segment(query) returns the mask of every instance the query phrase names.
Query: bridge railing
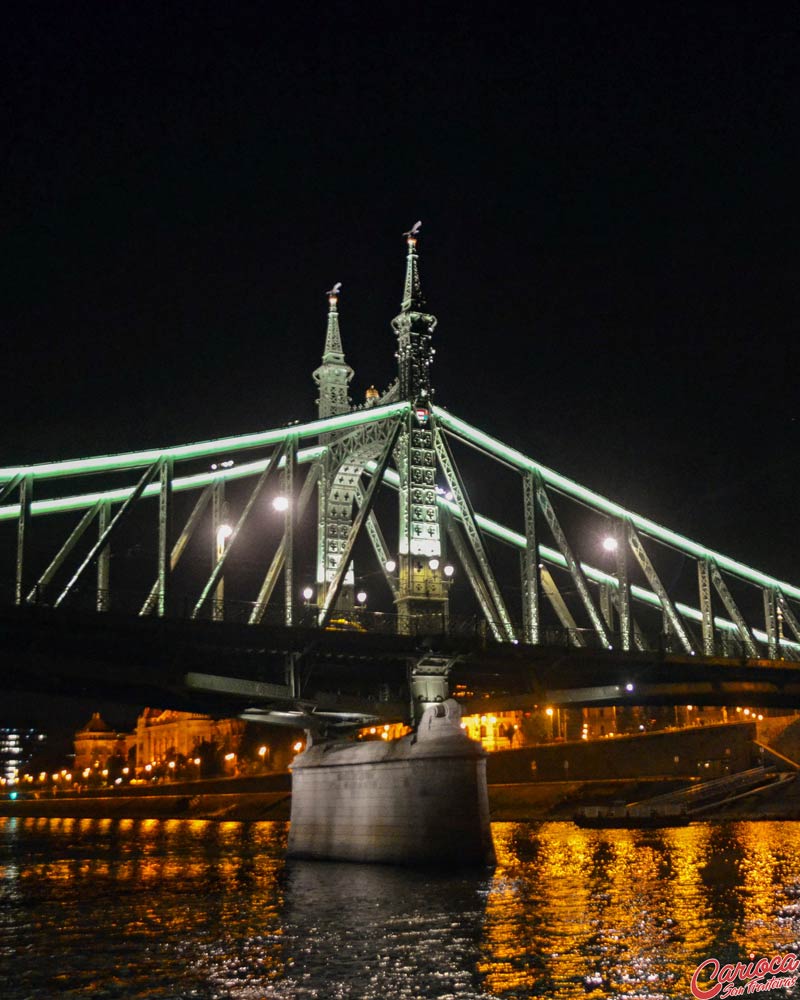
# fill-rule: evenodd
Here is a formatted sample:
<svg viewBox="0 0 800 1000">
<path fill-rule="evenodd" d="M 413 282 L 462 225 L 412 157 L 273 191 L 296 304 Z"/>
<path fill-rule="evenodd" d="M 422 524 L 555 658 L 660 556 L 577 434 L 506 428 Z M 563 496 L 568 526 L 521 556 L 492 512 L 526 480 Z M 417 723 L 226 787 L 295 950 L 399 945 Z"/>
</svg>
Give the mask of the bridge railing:
<svg viewBox="0 0 800 1000">
<path fill-rule="evenodd" d="M 492 625 L 481 615 L 434 614 L 404 615 L 356 606 L 350 609 L 333 611 L 325 628 L 330 631 L 391 635 L 396 634 L 477 639 L 491 646 L 494 642 Z M 75 588 L 63 610 L 66 614 L 71 610 L 139 616 L 148 596 L 146 590 L 118 589 L 104 591 L 88 586 Z M 595 650 L 604 648 L 593 629 L 571 629 L 549 625 L 540 630 L 540 646 L 581 647 Z M 207 601 L 197 620 L 245 624 L 251 623 L 256 603 L 248 601 L 239 601 L 226 598 L 225 601 Z M 736 636 L 726 633 L 716 636 L 715 656 L 742 660 L 748 656 L 744 643 Z M 313 602 L 300 602 L 292 607 L 291 622 L 296 627 L 313 629 L 318 627 L 319 608 Z M 675 636 L 663 634 L 642 635 L 644 647 L 649 651 L 680 654 L 684 651 Z M 286 624 L 286 607 L 281 603 L 274 603 L 260 610 L 260 624 L 274 627 Z M 178 597 L 172 604 L 166 618 L 186 620 L 193 618 L 194 601 Z M 610 649 L 622 649 L 621 635 L 609 633 Z M 0 592 L 0 604 L 13 606 L 13 595 Z M 38 606 L 49 607 L 46 596 L 38 601 Z M 520 624 L 514 623 L 516 634 L 524 634 Z"/>
</svg>

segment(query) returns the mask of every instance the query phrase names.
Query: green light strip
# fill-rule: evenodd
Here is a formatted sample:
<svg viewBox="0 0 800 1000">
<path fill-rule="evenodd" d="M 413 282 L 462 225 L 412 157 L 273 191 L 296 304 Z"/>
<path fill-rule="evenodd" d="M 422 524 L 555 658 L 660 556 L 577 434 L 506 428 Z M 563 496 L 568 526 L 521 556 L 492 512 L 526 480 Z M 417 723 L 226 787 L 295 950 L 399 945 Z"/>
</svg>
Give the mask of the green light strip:
<svg viewBox="0 0 800 1000">
<path fill-rule="evenodd" d="M 528 547 L 525 536 L 480 514 L 476 514 L 476 522 L 487 534 L 521 549 Z M 581 563 L 581 568 L 586 577 L 596 583 L 605 583 L 618 588 L 618 581 L 616 577 L 585 563 Z M 540 543 L 538 547 L 539 556 L 547 563 L 568 569 L 567 562 L 561 552 Z M 661 609 L 661 602 L 656 594 L 637 585 L 631 585 L 631 596 L 642 602 Z M 698 622 L 702 622 L 702 611 L 676 601 L 675 608 L 683 617 Z M 457 505 L 437 495 L 437 503 L 461 521 L 461 514 Z M 714 623 L 720 629 L 738 634 L 738 628 L 734 622 L 715 616 Z M 399 488 L 399 474 L 394 470 L 387 470 L 384 475 L 384 481 L 394 488 Z M 752 634 L 756 639 L 766 644 L 768 640 L 766 633 L 753 627 Z M 783 638 L 781 644 L 789 649 L 800 650 L 800 644 Z M 365 465 L 373 473 L 376 467 L 374 462 L 370 462 Z"/>
<path fill-rule="evenodd" d="M 358 412 L 267 431 L 180 446 L 58 462 L 44 463 L 28 466 L 0 468 L 0 484 L 9 481 L 21 473 L 41 480 L 147 466 L 162 458 L 182 460 L 224 455 L 234 452 L 281 443 L 289 437 L 295 436 L 301 439 L 381 421 L 408 411 L 411 405 L 405 401 Z"/>
<path fill-rule="evenodd" d="M 124 502 L 133 493 L 134 487 L 124 487 L 108 491 L 84 494 L 33 502 L 31 506 L 32 516 L 60 513 L 86 509 L 91 507 L 100 500 L 116 503 Z M 259 474 L 266 468 L 268 458 L 222 470 L 177 478 L 173 479 L 173 490 L 178 492 L 204 487 L 214 482 L 237 480 Z M 297 456 L 298 463 L 308 463 L 322 456 L 327 451 L 323 445 L 311 448 L 299 450 Z M 19 515 L 19 504 L 0 507 L 0 521 L 17 519 Z M 159 496 L 160 483 L 153 483 L 144 489 L 143 497 Z M 279 462 L 279 467 L 284 467 L 285 458 Z"/>
<path fill-rule="evenodd" d="M 698 559 L 711 559 L 722 569 L 759 586 L 778 589 L 785 595 L 800 599 L 800 588 L 762 573 L 722 554 L 709 549 L 675 532 L 632 512 L 529 458 L 515 449 L 509 447 L 438 407 L 433 407 L 435 415 L 440 424 L 461 438 L 521 471 L 538 472 L 546 483 L 555 489 L 584 503 L 594 509 L 615 518 L 629 518 L 638 530 Z"/>
</svg>

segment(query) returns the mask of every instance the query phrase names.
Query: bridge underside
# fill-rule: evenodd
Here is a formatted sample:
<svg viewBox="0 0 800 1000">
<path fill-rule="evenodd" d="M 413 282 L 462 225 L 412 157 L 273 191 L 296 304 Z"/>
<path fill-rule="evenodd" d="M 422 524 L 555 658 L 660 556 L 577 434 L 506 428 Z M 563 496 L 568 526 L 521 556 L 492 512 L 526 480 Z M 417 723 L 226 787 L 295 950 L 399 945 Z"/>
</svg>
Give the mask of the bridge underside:
<svg viewBox="0 0 800 1000">
<path fill-rule="evenodd" d="M 348 729 L 377 722 L 414 722 L 411 672 L 432 660 L 448 665 L 446 682 L 466 712 L 526 708 L 541 705 L 713 705 L 800 708 L 800 662 L 679 656 L 672 654 L 537 646 L 487 645 L 474 638 L 437 637 L 436 644 L 421 637 L 221 623 L 120 617 L 23 606 L 0 611 L 0 689 L 56 694 L 105 696 L 136 705 L 147 704 L 324 731 Z"/>
</svg>

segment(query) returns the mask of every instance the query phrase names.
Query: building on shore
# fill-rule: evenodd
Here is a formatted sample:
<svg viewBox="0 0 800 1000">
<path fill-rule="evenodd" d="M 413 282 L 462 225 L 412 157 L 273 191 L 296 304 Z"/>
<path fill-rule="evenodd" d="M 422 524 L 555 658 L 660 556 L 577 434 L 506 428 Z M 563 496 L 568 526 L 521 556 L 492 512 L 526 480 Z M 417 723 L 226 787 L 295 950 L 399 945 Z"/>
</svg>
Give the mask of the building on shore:
<svg viewBox="0 0 800 1000">
<path fill-rule="evenodd" d="M 165 760 L 169 757 L 192 757 L 202 743 L 213 744 L 223 750 L 230 766 L 226 770 L 236 770 L 235 763 L 241 755 L 246 723 L 238 719 L 215 719 L 203 714 L 148 708 L 138 718 L 135 734 L 136 760 L 137 771 Z"/>
<path fill-rule="evenodd" d="M 75 771 L 104 767 L 109 759 L 117 757 L 127 760 L 132 743 L 132 735 L 118 732 L 102 719 L 99 712 L 94 712 L 85 726 L 75 734 L 74 741 L 75 758 L 73 767 Z"/>
</svg>

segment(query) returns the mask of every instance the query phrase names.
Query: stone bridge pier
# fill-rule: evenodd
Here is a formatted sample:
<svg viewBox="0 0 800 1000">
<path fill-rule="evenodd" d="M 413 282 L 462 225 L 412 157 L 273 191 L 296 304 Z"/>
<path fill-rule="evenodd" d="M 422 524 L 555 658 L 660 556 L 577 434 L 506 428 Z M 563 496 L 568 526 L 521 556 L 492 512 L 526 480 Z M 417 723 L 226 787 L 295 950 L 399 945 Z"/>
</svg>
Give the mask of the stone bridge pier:
<svg viewBox="0 0 800 1000">
<path fill-rule="evenodd" d="M 454 700 L 446 699 L 425 706 L 414 732 L 399 740 L 358 743 L 332 742 L 313 745 L 294 760 L 291 818 L 288 847 L 288 857 L 408 865 L 449 867 L 488 865 L 494 862 L 486 782 L 486 755 L 481 745 L 468 738 L 460 725 L 460 708 Z"/>
</svg>

